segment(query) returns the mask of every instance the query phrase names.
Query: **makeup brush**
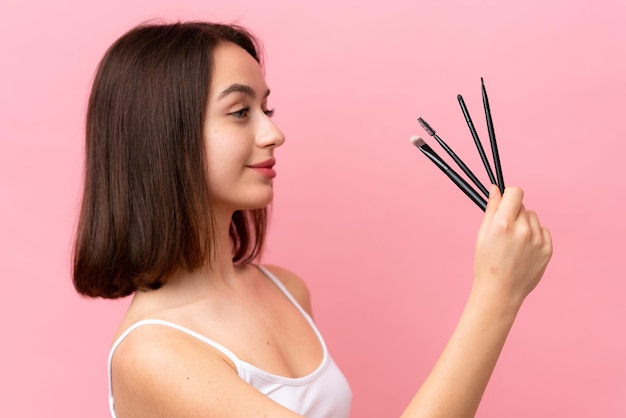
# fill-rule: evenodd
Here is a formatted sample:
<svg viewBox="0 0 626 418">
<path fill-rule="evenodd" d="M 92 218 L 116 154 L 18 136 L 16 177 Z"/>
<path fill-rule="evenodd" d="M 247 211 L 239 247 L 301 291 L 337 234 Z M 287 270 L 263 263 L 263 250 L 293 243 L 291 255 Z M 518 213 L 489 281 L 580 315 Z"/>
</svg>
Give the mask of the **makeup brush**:
<svg viewBox="0 0 626 418">
<path fill-rule="evenodd" d="M 470 115 L 463 98 L 459 93 L 457 99 L 459 103 L 465 119 L 478 151 L 484 166 L 486 170 L 490 180 L 491 184 L 497 184 L 496 180 L 486 155 L 483 147 L 473 123 Z"/>
<path fill-rule="evenodd" d="M 481 191 L 487 198 L 489 194 L 487 189 L 474 174 L 466 165 L 454 152 L 436 133 L 436 132 L 425 120 L 420 117 L 418 121 L 428 134 L 434 137 L 437 141 L 456 163 L 461 169 Z"/>
<path fill-rule="evenodd" d="M 487 125 L 490 141 L 493 157 L 497 180 L 497 184 L 502 194 L 505 188 L 502 171 L 493 124 L 489 103 L 485 86 L 483 78 L 481 76 L 481 81 L 482 95 L 486 118 Z"/>
<path fill-rule="evenodd" d="M 466 182 L 463 178 L 444 162 L 441 158 L 423 139 L 418 136 L 412 136 L 410 139 L 411 143 L 414 145 L 447 175 L 476 205 L 484 211 L 485 211 L 487 203 L 483 197 Z"/>
</svg>

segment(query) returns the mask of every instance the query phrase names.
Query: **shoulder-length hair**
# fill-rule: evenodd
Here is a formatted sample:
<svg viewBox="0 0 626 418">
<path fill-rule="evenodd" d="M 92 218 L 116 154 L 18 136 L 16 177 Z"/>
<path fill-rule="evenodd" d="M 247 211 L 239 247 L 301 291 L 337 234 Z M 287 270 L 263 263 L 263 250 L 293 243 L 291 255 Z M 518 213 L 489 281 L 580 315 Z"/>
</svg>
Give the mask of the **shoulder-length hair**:
<svg viewBox="0 0 626 418">
<path fill-rule="evenodd" d="M 239 26 L 196 22 L 150 24 L 136 27 L 121 37 L 109 48 L 98 67 L 89 99 L 86 122 L 86 163 L 84 192 L 73 255 L 73 281 L 77 292 L 90 297 L 116 298 L 128 295 L 139 289 L 155 289 L 161 287 L 170 275 L 179 269 L 192 270 L 210 262 L 215 252 L 215 221 L 208 188 L 203 127 L 213 65 L 213 50 L 221 42 L 231 42 L 240 46 L 261 64 L 260 43 L 248 32 Z M 259 255 L 264 241 L 267 219 L 267 209 L 234 212 L 229 230 L 234 262 L 241 264 L 251 262 Z"/>
</svg>

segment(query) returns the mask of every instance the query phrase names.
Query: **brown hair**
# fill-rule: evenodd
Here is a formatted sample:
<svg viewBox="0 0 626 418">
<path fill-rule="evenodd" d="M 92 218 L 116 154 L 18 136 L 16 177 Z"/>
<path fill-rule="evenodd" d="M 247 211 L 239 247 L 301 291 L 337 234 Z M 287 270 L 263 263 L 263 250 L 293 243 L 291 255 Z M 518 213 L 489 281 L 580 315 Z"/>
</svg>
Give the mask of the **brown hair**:
<svg viewBox="0 0 626 418">
<path fill-rule="evenodd" d="M 74 250 L 73 271 L 74 286 L 79 293 L 92 297 L 115 298 L 126 296 L 138 289 L 155 289 L 161 287 L 167 278 L 179 268 L 192 270 L 210 262 L 215 250 L 214 221 L 207 181 L 203 126 L 212 70 L 212 51 L 219 42 L 231 42 L 240 46 L 261 63 L 259 42 L 244 29 L 238 26 L 197 22 L 141 25 L 126 33 L 111 46 L 98 66 L 89 100 L 86 124 L 86 164 L 84 193 Z M 229 231 L 233 248 L 233 261 L 241 264 L 250 262 L 260 254 L 265 234 L 267 215 L 266 209 L 237 212 L 233 215 Z"/>
</svg>

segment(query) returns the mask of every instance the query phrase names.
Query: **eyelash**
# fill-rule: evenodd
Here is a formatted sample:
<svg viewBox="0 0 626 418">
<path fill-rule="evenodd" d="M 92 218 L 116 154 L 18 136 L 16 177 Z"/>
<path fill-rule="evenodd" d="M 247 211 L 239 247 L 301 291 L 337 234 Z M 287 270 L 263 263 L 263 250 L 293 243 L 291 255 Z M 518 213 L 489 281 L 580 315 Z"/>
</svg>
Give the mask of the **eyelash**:
<svg viewBox="0 0 626 418">
<path fill-rule="evenodd" d="M 238 118 L 242 118 L 247 116 L 247 114 L 250 110 L 250 106 L 247 106 L 243 108 L 233 112 L 229 113 L 229 115 L 234 116 Z M 269 118 L 273 117 L 275 112 L 275 109 L 267 109 L 263 111 Z"/>
</svg>

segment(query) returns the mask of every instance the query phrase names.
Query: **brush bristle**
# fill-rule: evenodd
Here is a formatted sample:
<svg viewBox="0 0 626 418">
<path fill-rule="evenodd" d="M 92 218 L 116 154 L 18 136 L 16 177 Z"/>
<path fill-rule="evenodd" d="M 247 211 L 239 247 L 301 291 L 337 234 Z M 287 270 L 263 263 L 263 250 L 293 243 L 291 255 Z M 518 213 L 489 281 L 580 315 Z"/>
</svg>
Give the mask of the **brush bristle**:
<svg viewBox="0 0 626 418">
<path fill-rule="evenodd" d="M 419 124 L 423 127 L 430 136 L 434 136 L 436 133 L 434 129 L 432 129 L 428 123 L 420 117 L 418 119 Z"/>
<path fill-rule="evenodd" d="M 425 143 L 425 142 L 421 137 L 417 136 L 411 136 L 410 140 L 416 147 L 420 147 L 424 145 Z"/>
</svg>

